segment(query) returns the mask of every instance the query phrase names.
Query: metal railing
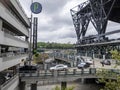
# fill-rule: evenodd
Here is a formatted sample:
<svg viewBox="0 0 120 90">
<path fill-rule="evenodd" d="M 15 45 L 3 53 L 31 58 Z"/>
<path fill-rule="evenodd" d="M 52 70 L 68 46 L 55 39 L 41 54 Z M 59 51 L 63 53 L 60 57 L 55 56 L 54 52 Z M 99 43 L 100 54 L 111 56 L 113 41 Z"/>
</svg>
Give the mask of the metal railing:
<svg viewBox="0 0 120 90">
<path fill-rule="evenodd" d="M 51 72 L 50 71 L 46 71 L 42 72 L 37 71 L 34 73 L 33 73 L 30 71 L 24 71 L 21 73 L 19 73 L 20 77 L 55 77 L 68 76 L 77 76 L 75 77 L 82 75 L 95 75 L 96 73 L 96 69 L 95 68 L 91 68 L 87 70 L 82 69 L 78 71 L 76 70 L 78 69 L 74 69 L 71 71 L 67 70 L 63 71 L 59 71 L 55 70 Z"/>
<path fill-rule="evenodd" d="M 59 58 L 71 61 L 74 61 L 75 59 L 75 55 L 71 55 L 62 53 L 55 53 L 54 56 L 55 58 Z"/>
<path fill-rule="evenodd" d="M 28 43 L 28 41 L 23 40 L 20 38 L 13 36 L 12 35 L 8 33 L 4 33 L 5 37 L 7 37 L 15 40 L 19 40 L 19 41 L 24 43 Z"/>
<path fill-rule="evenodd" d="M 28 53 L 14 53 L 10 52 L 12 53 L 2 53 L 0 54 L 0 58 L 3 58 L 3 62 L 10 60 L 17 59 L 17 58 L 21 58 L 28 57 Z"/>
<path fill-rule="evenodd" d="M 12 85 L 10 84 L 13 84 L 16 80 L 17 78 L 18 80 L 18 74 L 15 75 L 8 80 L 4 81 L 6 82 L 1 85 L 0 86 L 0 90 L 4 90 L 1 88 L 6 88 L 4 87 L 10 88 L 8 87 Z M 9 84 L 9 85 L 8 86 L 8 84 Z"/>
<path fill-rule="evenodd" d="M 59 79 L 60 78 L 65 78 L 63 79 L 68 78 L 101 78 L 101 75 L 98 75 L 98 73 L 103 73 L 104 71 L 108 72 L 106 73 L 106 77 L 104 78 L 112 79 L 116 79 L 117 76 L 120 76 L 120 70 L 118 69 L 101 69 L 91 68 L 86 70 L 82 69 L 79 71 L 76 70 L 78 69 L 73 69 L 73 71 L 66 71 L 68 70 L 64 71 L 57 71 L 51 72 L 47 71 L 43 72 L 39 73 L 41 72 L 31 73 L 33 72 L 29 72 L 25 73 L 27 72 L 19 73 L 19 75 L 21 78 L 25 77 L 23 78 L 27 77 L 31 78 L 34 77 L 36 81 L 43 80 L 43 79 L 48 80 L 52 78 L 54 79 L 55 78 Z"/>
</svg>

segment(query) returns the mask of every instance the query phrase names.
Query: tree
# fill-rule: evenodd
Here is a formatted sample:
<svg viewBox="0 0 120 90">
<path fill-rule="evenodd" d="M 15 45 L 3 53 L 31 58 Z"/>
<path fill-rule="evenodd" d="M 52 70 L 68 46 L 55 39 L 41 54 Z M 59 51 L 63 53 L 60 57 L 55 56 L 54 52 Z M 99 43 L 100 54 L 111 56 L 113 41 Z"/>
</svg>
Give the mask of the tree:
<svg viewBox="0 0 120 90">
<path fill-rule="evenodd" d="M 73 49 L 73 44 L 63 44 L 57 43 L 51 42 L 53 43 L 47 42 L 48 43 L 42 42 L 38 42 L 37 44 L 38 48 L 42 48 L 53 49 Z"/>
<path fill-rule="evenodd" d="M 76 87 L 72 86 L 65 89 L 66 90 L 72 90 Z M 60 90 L 60 87 L 56 86 L 56 87 L 51 90 Z"/>
<path fill-rule="evenodd" d="M 48 54 L 44 53 L 41 53 L 36 56 L 35 54 L 33 59 L 34 61 L 34 62 L 38 64 L 43 63 L 43 61 L 49 58 Z"/>
<path fill-rule="evenodd" d="M 118 70 L 117 69 L 117 64 L 114 69 L 108 70 L 103 69 L 99 70 L 98 70 L 97 74 L 99 78 L 100 76 L 100 79 L 98 79 L 99 83 L 104 83 L 105 85 L 103 89 L 100 90 L 120 90 L 120 76 L 119 77 L 118 72 L 120 74 L 120 71 Z M 112 58 L 116 60 L 116 62 L 119 62 L 120 60 L 120 52 L 117 51 L 117 50 L 113 50 L 111 51 L 112 57 Z"/>
<path fill-rule="evenodd" d="M 112 55 L 112 58 L 116 60 L 116 64 L 119 65 L 120 65 L 120 52 L 116 50 L 112 50 L 110 51 Z"/>
</svg>

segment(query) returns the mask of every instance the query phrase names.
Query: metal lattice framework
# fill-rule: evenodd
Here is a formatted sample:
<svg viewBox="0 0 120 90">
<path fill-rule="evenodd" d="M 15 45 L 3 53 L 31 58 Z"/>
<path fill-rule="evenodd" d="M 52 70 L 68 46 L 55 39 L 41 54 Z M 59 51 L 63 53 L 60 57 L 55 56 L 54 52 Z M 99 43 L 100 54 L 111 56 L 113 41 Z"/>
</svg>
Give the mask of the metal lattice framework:
<svg viewBox="0 0 120 90">
<path fill-rule="evenodd" d="M 120 13 L 117 12 L 118 8 L 120 8 L 120 1 L 118 0 L 91 0 L 87 1 L 77 6 L 70 10 L 71 12 L 72 17 L 73 21 L 73 22 L 77 36 L 77 39 L 80 44 L 84 44 L 86 42 L 85 39 L 88 38 L 91 42 L 95 37 L 99 43 L 101 39 L 106 40 L 104 39 L 109 39 L 105 37 L 106 34 L 109 35 L 107 34 L 112 34 L 118 32 L 120 32 L 120 30 L 115 31 L 107 33 L 106 33 L 106 29 L 108 21 L 108 20 L 117 21 L 115 22 L 120 22 L 119 17 Z M 90 22 L 92 23 L 94 27 L 97 32 L 97 35 L 92 35 L 88 37 L 85 37 L 86 32 L 88 28 Z M 117 16 L 114 16 L 113 14 L 116 13 L 115 15 Z"/>
</svg>

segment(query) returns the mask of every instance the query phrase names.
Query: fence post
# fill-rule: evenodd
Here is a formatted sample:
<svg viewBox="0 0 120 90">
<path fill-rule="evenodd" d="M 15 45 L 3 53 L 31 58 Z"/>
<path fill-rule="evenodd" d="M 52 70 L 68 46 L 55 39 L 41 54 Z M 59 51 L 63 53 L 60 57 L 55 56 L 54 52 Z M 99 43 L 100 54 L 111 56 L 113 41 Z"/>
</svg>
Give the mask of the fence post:
<svg viewBox="0 0 120 90">
<path fill-rule="evenodd" d="M 73 73 L 75 76 L 76 72 L 76 69 L 73 69 Z"/>
<path fill-rule="evenodd" d="M 58 74 L 57 69 L 56 71 L 55 69 L 53 73 L 55 78 L 56 76 L 57 78 Z"/>
<path fill-rule="evenodd" d="M 81 69 L 81 74 L 84 74 L 84 68 Z"/>
<path fill-rule="evenodd" d="M 68 70 L 66 68 L 65 73 L 66 76 L 68 71 Z"/>
</svg>

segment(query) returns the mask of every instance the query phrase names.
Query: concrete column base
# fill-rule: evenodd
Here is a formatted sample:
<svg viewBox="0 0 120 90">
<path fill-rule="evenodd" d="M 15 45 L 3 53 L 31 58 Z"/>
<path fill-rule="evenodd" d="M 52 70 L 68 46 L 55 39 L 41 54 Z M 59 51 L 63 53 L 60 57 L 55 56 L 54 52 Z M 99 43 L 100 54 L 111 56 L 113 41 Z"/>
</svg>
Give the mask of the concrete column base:
<svg viewBox="0 0 120 90">
<path fill-rule="evenodd" d="M 19 90 L 25 90 L 26 89 L 26 85 L 25 80 L 24 82 L 20 82 L 19 85 Z"/>
<path fill-rule="evenodd" d="M 67 86 L 67 82 L 61 82 L 61 90 L 66 90 Z"/>
<path fill-rule="evenodd" d="M 35 83 L 33 84 L 31 84 L 31 90 L 37 90 L 37 84 Z"/>
<path fill-rule="evenodd" d="M 83 78 L 81 78 L 81 83 L 84 84 L 85 83 L 85 79 Z"/>
</svg>

